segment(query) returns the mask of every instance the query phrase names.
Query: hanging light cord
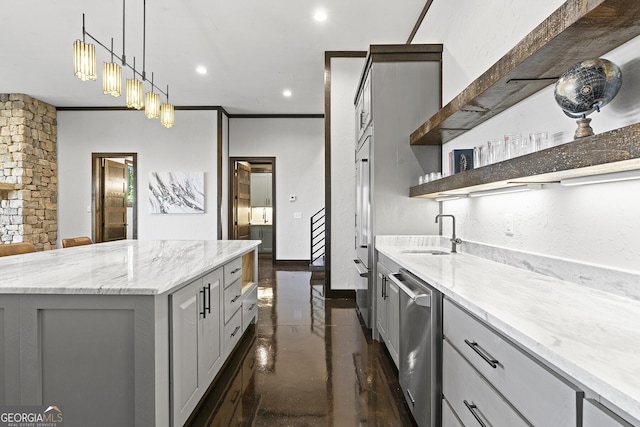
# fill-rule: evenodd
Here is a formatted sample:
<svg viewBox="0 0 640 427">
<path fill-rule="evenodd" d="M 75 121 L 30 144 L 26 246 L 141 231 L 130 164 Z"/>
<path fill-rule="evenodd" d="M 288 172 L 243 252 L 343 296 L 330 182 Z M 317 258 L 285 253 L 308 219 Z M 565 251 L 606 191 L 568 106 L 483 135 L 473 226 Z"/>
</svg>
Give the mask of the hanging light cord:
<svg viewBox="0 0 640 427">
<path fill-rule="evenodd" d="M 125 44 L 125 27 L 126 29 L 125 22 L 125 15 L 126 17 L 125 10 L 125 6 L 126 0 L 123 0 L 123 18 L 122 23 L 123 21 L 122 32 L 123 35 L 122 40 L 123 45 L 122 50 L 122 62 L 123 66 L 126 65 Z"/>
<path fill-rule="evenodd" d="M 146 61 L 146 0 L 143 0 L 143 63 L 142 80 L 145 81 L 146 79 L 146 67 L 145 69 Z M 152 86 L 153 88 L 153 84 L 152 82 Z"/>
</svg>

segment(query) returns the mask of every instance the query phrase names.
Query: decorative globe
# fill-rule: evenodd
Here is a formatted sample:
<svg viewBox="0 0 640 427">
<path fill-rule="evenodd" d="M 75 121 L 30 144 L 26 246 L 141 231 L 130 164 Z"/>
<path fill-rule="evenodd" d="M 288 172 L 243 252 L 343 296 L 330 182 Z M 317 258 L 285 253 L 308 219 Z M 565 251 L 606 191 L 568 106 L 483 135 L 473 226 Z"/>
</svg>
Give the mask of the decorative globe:
<svg viewBox="0 0 640 427">
<path fill-rule="evenodd" d="M 599 110 L 616 96 L 622 84 L 622 76 L 620 68 L 615 64 L 605 59 L 598 58 L 578 62 L 567 70 L 556 83 L 554 93 L 556 101 L 568 117 L 577 118 L 583 118 L 587 115 Z"/>
</svg>

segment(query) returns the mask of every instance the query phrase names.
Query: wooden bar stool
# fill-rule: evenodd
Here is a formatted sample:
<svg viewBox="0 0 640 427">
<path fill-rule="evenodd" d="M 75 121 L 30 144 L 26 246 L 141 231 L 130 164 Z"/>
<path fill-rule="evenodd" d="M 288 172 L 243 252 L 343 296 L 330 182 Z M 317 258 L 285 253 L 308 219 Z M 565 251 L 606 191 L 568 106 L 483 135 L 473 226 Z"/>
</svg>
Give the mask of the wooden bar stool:
<svg viewBox="0 0 640 427">
<path fill-rule="evenodd" d="M 75 237 L 77 238 L 72 238 L 62 239 L 62 247 L 65 248 L 77 246 L 88 245 L 93 244 L 92 240 L 88 237 Z"/>
<path fill-rule="evenodd" d="M 33 243 L 27 242 L 22 242 L 18 243 L 4 244 L 0 245 L 0 257 L 5 256 L 15 255 L 36 252 L 36 249 Z"/>
</svg>

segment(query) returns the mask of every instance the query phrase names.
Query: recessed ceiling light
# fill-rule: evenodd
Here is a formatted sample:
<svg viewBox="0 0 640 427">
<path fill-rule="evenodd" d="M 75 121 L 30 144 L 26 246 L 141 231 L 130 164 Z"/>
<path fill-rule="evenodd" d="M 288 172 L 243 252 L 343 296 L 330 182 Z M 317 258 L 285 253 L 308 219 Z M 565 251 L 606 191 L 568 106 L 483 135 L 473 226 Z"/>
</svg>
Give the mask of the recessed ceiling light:
<svg viewBox="0 0 640 427">
<path fill-rule="evenodd" d="M 291 90 L 287 89 L 285 90 L 284 90 L 282 94 L 283 94 L 283 96 L 287 97 L 291 97 L 292 95 L 292 94 Z"/>
<path fill-rule="evenodd" d="M 318 22 L 322 22 L 326 21 L 328 17 L 326 11 L 322 10 L 316 10 L 315 14 L 314 15 L 314 20 Z"/>
<path fill-rule="evenodd" d="M 196 72 L 199 74 L 203 75 L 207 74 L 207 69 L 203 66 L 200 66 L 196 67 Z"/>
</svg>

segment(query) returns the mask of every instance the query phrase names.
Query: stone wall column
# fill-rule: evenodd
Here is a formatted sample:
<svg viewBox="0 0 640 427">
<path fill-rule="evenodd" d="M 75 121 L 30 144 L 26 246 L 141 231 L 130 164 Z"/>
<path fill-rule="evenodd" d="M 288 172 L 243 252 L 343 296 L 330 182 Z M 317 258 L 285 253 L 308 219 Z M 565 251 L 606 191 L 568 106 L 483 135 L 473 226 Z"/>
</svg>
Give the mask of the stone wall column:
<svg viewBox="0 0 640 427">
<path fill-rule="evenodd" d="M 57 115 L 55 107 L 24 94 L 0 94 L 0 243 L 31 242 L 40 250 L 55 249 L 57 238 Z"/>
</svg>

